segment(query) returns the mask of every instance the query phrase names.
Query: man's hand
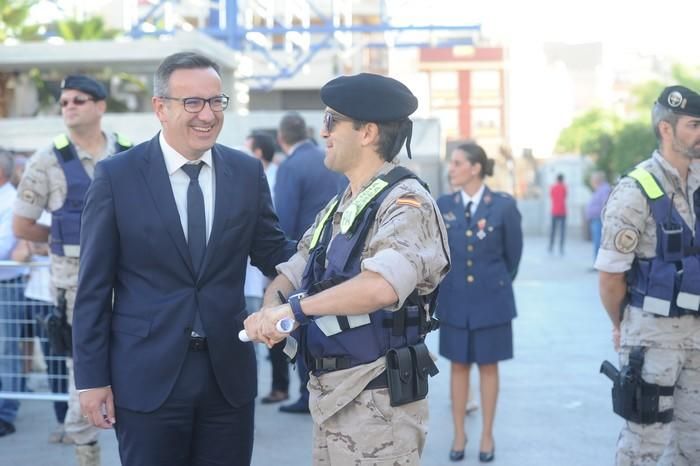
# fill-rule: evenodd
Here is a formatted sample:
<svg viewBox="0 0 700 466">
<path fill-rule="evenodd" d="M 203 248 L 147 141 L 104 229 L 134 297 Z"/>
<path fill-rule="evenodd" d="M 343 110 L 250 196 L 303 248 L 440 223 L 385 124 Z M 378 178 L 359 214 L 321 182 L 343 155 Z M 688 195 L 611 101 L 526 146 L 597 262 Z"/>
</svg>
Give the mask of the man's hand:
<svg viewBox="0 0 700 466">
<path fill-rule="evenodd" d="M 286 318 L 294 320 L 293 312 L 288 304 L 283 304 L 278 306 L 262 308 L 260 312 L 260 331 L 264 341 L 270 349 L 275 344 L 285 339 L 288 335 L 288 333 L 279 332 L 276 327 L 278 321 Z"/>
<path fill-rule="evenodd" d="M 116 422 L 113 395 L 110 387 L 100 387 L 81 392 L 79 398 L 82 412 L 85 418 L 93 425 L 99 428 L 106 429 L 111 429 Z"/>
</svg>

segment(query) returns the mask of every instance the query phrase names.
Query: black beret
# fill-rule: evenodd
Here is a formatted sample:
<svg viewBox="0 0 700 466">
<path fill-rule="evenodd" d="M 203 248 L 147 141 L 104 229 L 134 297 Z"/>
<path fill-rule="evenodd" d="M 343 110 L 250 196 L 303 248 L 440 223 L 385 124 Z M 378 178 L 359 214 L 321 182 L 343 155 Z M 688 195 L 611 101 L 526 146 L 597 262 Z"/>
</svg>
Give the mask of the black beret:
<svg viewBox="0 0 700 466">
<path fill-rule="evenodd" d="M 338 77 L 325 84 L 321 89 L 321 99 L 329 107 L 344 115 L 360 121 L 375 122 L 386 122 L 404 120 L 416 110 L 418 103 L 416 98 L 406 86 L 397 80 L 376 74 L 361 73 L 356 75 Z"/>
<path fill-rule="evenodd" d="M 61 89 L 71 89 L 81 91 L 91 96 L 97 100 L 104 100 L 107 96 L 107 92 L 104 86 L 99 82 L 90 77 L 83 75 L 71 75 L 65 77 L 61 84 Z"/>
<path fill-rule="evenodd" d="M 677 85 L 665 88 L 657 100 L 657 103 L 667 108 L 675 113 L 691 116 L 700 117 L 700 95 L 686 87 Z"/>
</svg>

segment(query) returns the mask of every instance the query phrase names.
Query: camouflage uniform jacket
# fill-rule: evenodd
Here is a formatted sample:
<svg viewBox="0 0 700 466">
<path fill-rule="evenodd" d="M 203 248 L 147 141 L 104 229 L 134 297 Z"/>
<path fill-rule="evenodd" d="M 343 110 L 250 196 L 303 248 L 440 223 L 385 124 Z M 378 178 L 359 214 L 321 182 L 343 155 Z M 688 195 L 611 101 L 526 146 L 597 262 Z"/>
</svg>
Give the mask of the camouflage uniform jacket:
<svg viewBox="0 0 700 466">
<path fill-rule="evenodd" d="M 624 176 L 613 190 L 602 212 L 603 225 L 601 245 L 595 265 L 598 270 L 613 273 L 621 273 L 630 270 L 635 257 L 648 259 L 655 257 L 657 241 L 656 225 L 645 195 L 634 179 Z M 639 345 L 662 348 L 680 349 L 700 348 L 700 318 L 688 315 L 677 318 L 667 318 L 659 317 L 635 307 L 627 306 L 621 327 L 621 345 L 626 346 L 635 346 Z M 666 194 L 673 197 L 673 203 L 679 214 L 692 230 L 695 225 L 695 213 L 693 209 L 693 194 L 700 186 L 700 162 L 691 163 L 686 181 L 681 178 L 678 171 L 656 150 L 651 157 L 638 165 L 653 174 Z"/>
<path fill-rule="evenodd" d="M 18 194 L 14 210 L 15 215 L 36 220 L 40 217 L 44 210 L 52 212 L 62 207 L 66 199 L 67 185 L 66 178 L 53 150 L 53 144 L 37 151 L 30 159 L 17 189 Z M 68 312 L 72 313 L 78 278 L 79 258 L 58 256 L 51 254 L 51 282 L 54 294 L 57 288 L 67 289 Z M 74 144 L 79 159 L 88 175 L 92 180 L 96 163 L 106 157 L 113 155 L 115 151 L 115 135 L 104 131 L 105 143 L 103 152 L 97 157 L 92 156 Z"/>
<path fill-rule="evenodd" d="M 398 310 L 415 288 L 421 295 L 432 292 L 449 270 L 449 249 L 445 227 L 434 200 L 417 180 L 407 179 L 396 184 L 379 207 L 375 220 L 368 234 L 362 253 L 361 269 L 378 273 L 392 286 L 399 298 L 396 304 L 386 309 Z M 384 370 L 384 357 L 372 363 L 322 375 L 317 378 L 312 375 L 309 384 L 310 396 L 310 409 L 315 422 L 319 425 L 353 400 L 371 380 Z M 327 207 L 317 215 L 315 223 L 305 233 L 299 243 L 297 253 L 287 262 L 278 266 L 278 271 L 290 279 L 296 289 L 301 286 L 303 272 L 309 256 L 309 244 L 317 224 L 324 216 Z M 337 210 L 332 218 L 333 238 L 338 234 L 343 213 L 353 200 L 349 186 L 342 196 Z M 378 176 L 388 173 L 396 165 L 386 162 L 373 178 L 363 185 L 361 189 L 367 187 Z"/>
</svg>

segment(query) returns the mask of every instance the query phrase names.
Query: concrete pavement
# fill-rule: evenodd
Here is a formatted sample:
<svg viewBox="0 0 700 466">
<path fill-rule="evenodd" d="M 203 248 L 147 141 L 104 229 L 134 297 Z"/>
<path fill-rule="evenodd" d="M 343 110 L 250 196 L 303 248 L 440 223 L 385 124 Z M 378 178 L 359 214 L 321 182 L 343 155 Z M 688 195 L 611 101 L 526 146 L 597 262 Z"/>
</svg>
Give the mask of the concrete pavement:
<svg viewBox="0 0 700 466">
<path fill-rule="evenodd" d="M 597 371 L 603 358 L 617 362 L 610 340 L 610 325 L 597 297 L 597 274 L 590 272 L 592 257 L 590 242 L 570 241 L 565 256 L 547 254 L 545 238 L 527 237 L 525 243 L 525 253 L 515 285 L 519 316 L 514 322 L 515 359 L 501 364 L 501 388 L 495 426 L 496 454 L 495 465 L 508 466 L 595 466 L 613 463 L 616 438 L 623 421 L 611 412 L 610 383 Z M 54 424 L 52 408 L 48 401 L 24 401 L 16 425 L 17 433 L 0 439 L 0 464 L 7 466 L 71 466 L 75 465 L 72 447 L 48 444 L 46 439 Z M 258 466 L 310 464 L 311 422 L 309 416 L 278 413 L 277 406 L 257 404 L 255 446 L 253 465 Z M 440 374 L 431 380 L 429 400 L 431 415 L 428 440 L 423 456 L 423 466 L 450 465 L 447 456 L 453 439 L 449 397 L 449 361 L 439 358 Z M 476 464 L 480 431 L 480 410 L 468 417 L 468 443 L 465 461 L 451 464 Z M 106 431 L 102 434 L 103 466 L 120 465 L 113 432 Z M 259 350 L 260 395 L 269 392 L 270 368 L 264 357 L 266 351 L 262 346 Z M 438 339 L 436 333 L 428 338 L 428 345 L 436 352 Z M 472 375 L 472 383 L 476 386 L 478 379 L 476 369 Z M 296 374 L 292 372 L 292 380 L 296 383 Z"/>
</svg>

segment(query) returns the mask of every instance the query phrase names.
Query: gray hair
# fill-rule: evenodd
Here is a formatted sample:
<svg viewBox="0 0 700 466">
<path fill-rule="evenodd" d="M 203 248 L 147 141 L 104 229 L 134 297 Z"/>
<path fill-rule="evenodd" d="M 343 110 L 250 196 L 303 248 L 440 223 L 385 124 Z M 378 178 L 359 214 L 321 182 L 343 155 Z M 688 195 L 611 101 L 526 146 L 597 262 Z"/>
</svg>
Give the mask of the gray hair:
<svg viewBox="0 0 700 466">
<path fill-rule="evenodd" d="M 677 123 L 679 119 L 679 115 L 675 113 L 666 107 L 662 105 L 655 101 L 652 111 L 652 123 L 655 135 L 658 143 L 662 142 L 661 141 L 661 135 L 658 127 L 660 123 L 664 121 L 668 123 L 675 129 Z"/>
<path fill-rule="evenodd" d="M 163 60 L 156 71 L 153 82 L 154 92 L 154 96 L 168 96 L 169 92 L 169 79 L 174 72 L 180 69 L 192 69 L 213 68 L 220 77 L 220 68 L 217 63 L 202 55 L 192 52 L 181 52 L 170 55 Z"/>
<path fill-rule="evenodd" d="M 12 154 L 2 151 L 4 152 L 0 152 L 0 170 L 2 173 L 2 177 L 9 181 L 12 177 L 14 172 L 14 157 Z"/>
<path fill-rule="evenodd" d="M 295 112 L 286 113 L 281 120 L 279 126 L 279 135 L 281 140 L 286 144 L 293 145 L 301 141 L 308 139 L 309 137 L 305 121 L 299 113 Z"/>
</svg>

